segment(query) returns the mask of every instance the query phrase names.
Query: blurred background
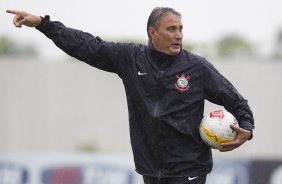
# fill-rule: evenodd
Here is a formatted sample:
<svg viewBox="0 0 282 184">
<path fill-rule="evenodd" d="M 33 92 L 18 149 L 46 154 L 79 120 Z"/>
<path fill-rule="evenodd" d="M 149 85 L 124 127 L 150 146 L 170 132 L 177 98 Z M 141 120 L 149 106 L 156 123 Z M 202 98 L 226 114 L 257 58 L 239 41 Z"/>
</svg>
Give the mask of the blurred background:
<svg viewBox="0 0 282 184">
<path fill-rule="evenodd" d="M 282 153 L 281 134 L 282 124 L 279 119 L 279 115 L 282 103 L 282 89 L 281 85 L 282 73 L 282 2 L 278 0 L 239 0 L 235 1 L 223 0 L 189 0 L 159 1 L 145 0 L 141 1 L 131 0 L 76 1 L 72 0 L 49 1 L 23 0 L 0 0 L 0 154 L 0 184 L 37 184 L 66 183 L 129 184 L 142 183 L 134 171 L 129 135 L 126 98 L 122 82 L 117 75 L 101 71 L 68 56 L 57 48 L 54 44 L 41 33 L 33 28 L 15 28 L 12 23 L 13 15 L 5 13 L 6 9 L 24 10 L 37 15 L 50 15 L 52 20 L 59 20 L 67 26 L 89 32 L 107 41 L 124 42 L 147 43 L 146 23 L 151 10 L 157 6 L 169 6 L 180 12 L 182 16 L 184 38 L 183 43 L 185 48 L 208 59 L 222 74 L 228 78 L 248 101 L 253 111 L 256 125 L 254 139 L 236 150 L 226 153 L 214 151 L 215 165 L 214 172 L 209 176 L 207 184 L 252 184 L 282 184 Z M 207 102 L 205 112 L 220 108 Z M 61 178 L 57 180 L 51 178 Z M 68 180 L 63 178 L 73 178 Z"/>
</svg>

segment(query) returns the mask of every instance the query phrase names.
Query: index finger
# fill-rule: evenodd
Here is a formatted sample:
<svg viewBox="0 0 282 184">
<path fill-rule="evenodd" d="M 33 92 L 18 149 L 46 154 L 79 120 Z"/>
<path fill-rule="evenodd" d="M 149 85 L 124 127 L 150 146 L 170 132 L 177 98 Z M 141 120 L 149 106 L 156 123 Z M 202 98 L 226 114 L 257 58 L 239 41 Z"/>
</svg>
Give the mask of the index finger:
<svg viewBox="0 0 282 184">
<path fill-rule="evenodd" d="M 237 131 L 241 129 L 240 128 L 239 126 L 236 126 L 232 124 L 230 126 L 233 130 Z"/>
<path fill-rule="evenodd" d="M 16 15 L 20 14 L 20 11 L 14 10 L 6 10 L 6 13 L 8 13 Z"/>
</svg>

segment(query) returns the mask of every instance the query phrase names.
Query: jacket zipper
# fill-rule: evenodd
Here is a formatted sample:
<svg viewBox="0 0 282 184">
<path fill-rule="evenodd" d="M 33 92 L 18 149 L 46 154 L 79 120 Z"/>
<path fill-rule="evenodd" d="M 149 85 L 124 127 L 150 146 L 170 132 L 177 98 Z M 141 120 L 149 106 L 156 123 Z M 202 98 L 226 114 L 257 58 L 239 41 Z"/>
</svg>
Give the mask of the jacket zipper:
<svg viewBox="0 0 282 184">
<path fill-rule="evenodd" d="M 159 86 L 158 97 L 156 105 L 154 112 L 154 116 L 157 117 L 159 113 L 161 99 L 162 97 L 162 80 L 164 72 L 164 71 L 162 68 L 160 71 L 159 85 L 160 84 Z M 161 163 L 159 159 L 161 158 L 159 156 L 157 160 L 158 170 L 158 182 L 160 182 L 162 173 L 161 168 Z M 159 136 L 160 126 L 160 121 L 159 123 L 157 119 L 158 127 L 158 134 Z M 157 152 L 159 155 L 159 146 L 157 146 Z M 161 140 L 158 140 L 158 144 L 160 141 Z"/>
<path fill-rule="evenodd" d="M 157 95 L 159 95 L 156 105 L 154 112 L 154 116 L 156 117 L 158 115 L 159 111 L 159 106 L 161 99 L 160 95 L 161 95 L 160 91 L 158 92 L 159 94 Z M 164 71 L 162 69 L 160 72 L 160 81 L 161 83 L 162 79 Z"/>
</svg>

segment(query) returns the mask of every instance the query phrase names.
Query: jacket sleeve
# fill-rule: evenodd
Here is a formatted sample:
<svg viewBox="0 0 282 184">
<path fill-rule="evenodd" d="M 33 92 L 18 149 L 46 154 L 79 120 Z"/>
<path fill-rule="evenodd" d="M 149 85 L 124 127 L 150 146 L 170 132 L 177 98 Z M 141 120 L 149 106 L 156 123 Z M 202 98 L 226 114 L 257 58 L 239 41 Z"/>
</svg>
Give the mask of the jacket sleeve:
<svg viewBox="0 0 282 184">
<path fill-rule="evenodd" d="M 90 65 L 103 70 L 116 73 L 119 73 L 119 66 L 117 65 L 122 65 L 122 63 L 126 54 L 126 44 L 119 43 L 105 42 L 101 38 L 93 36 L 89 33 L 74 29 L 64 26 L 61 22 L 55 21 L 50 21 L 50 16 L 45 16 L 40 24 L 35 28 L 37 29 L 53 41 L 55 45 L 69 55 L 78 59 Z"/>
<path fill-rule="evenodd" d="M 211 102 L 225 107 L 225 109 L 234 115 L 238 122 L 241 128 L 247 129 L 252 131 L 255 127 L 254 126 L 254 121 L 252 112 L 248 104 L 247 100 L 244 99 L 230 82 L 217 71 L 211 63 L 206 62 L 203 69 L 204 77 L 204 88 L 207 100 Z"/>
</svg>

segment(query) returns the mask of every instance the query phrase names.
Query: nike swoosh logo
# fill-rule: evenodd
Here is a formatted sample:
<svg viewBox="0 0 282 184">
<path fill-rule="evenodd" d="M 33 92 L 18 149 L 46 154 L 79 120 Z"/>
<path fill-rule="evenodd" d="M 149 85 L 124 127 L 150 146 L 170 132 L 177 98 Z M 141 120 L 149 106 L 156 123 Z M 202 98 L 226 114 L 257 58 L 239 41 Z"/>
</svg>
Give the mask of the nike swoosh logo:
<svg viewBox="0 0 282 184">
<path fill-rule="evenodd" d="M 146 75 L 148 73 L 142 73 L 139 71 L 138 70 L 138 75 Z"/>
<path fill-rule="evenodd" d="M 198 176 L 192 177 L 189 176 L 188 179 L 190 181 L 195 179 L 199 177 Z"/>
</svg>

